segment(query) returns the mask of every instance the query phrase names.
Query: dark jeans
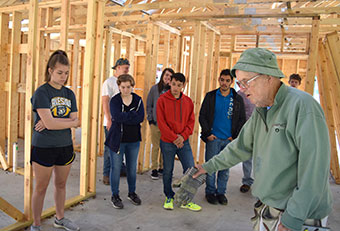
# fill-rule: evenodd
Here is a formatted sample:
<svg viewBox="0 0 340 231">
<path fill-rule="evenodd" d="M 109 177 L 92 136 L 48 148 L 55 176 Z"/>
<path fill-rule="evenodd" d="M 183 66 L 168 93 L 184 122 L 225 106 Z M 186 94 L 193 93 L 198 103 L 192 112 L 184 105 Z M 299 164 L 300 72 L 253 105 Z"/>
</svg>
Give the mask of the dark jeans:
<svg viewBox="0 0 340 231">
<path fill-rule="evenodd" d="M 227 189 L 227 184 L 229 176 L 229 169 L 225 169 L 227 170 L 222 170 L 217 172 L 217 188 L 216 185 L 216 173 L 208 174 L 206 180 L 206 194 L 225 194 Z M 213 157 L 226 147 L 226 145 L 230 143 L 230 141 L 228 140 L 217 139 L 219 138 L 216 139 L 212 141 L 208 141 L 206 144 L 206 152 L 205 156 L 207 162 L 209 160 Z"/>
<path fill-rule="evenodd" d="M 111 170 L 110 173 L 110 183 L 111 187 L 112 195 L 119 195 L 119 191 L 120 175 L 122 164 L 123 156 L 125 155 L 126 164 L 127 172 L 127 178 L 129 194 L 135 192 L 136 188 L 136 177 L 137 163 L 140 141 L 132 143 L 121 143 L 119 153 L 114 152 L 110 149 Z"/>
<path fill-rule="evenodd" d="M 172 189 L 172 181 L 174 165 L 175 155 L 177 154 L 178 157 L 182 165 L 183 169 L 183 173 L 189 168 L 194 166 L 194 163 L 192 151 L 189 143 L 188 140 L 184 141 L 184 146 L 181 148 L 177 148 L 177 146 L 172 143 L 168 143 L 161 140 L 160 145 L 161 151 L 163 155 L 163 184 L 164 194 L 165 194 L 167 198 L 173 198 L 175 194 L 173 190 Z"/>
</svg>

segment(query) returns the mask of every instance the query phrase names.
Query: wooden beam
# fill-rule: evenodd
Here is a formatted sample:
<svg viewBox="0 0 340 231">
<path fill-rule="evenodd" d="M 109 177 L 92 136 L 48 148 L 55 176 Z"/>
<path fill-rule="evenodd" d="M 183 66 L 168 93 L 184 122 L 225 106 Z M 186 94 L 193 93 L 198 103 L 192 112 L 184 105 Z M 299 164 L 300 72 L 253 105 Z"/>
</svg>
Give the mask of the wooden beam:
<svg viewBox="0 0 340 231">
<path fill-rule="evenodd" d="M 310 50 L 307 63 L 307 72 L 306 77 L 305 88 L 304 90 L 310 94 L 313 95 L 316 70 L 316 64 L 318 52 L 317 46 L 318 46 L 319 25 L 319 17 L 314 17 L 313 20 L 313 24 L 310 42 Z"/>
<path fill-rule="evenodd" d="M 340 98 L 340 81 L 339 83 L 340 78 L 339 74 L 340 74 L 337 69 L 339 66 L 338 62 L 340 61 L 338 58 L 340 58 L 339 54 L 339 50 L 340 51 L 338 47 L 335 47 L 340 45 L 339 39 L 337 34 L 332 33 L 332 34 L 326 36 L 325 50 L 325 54 L 328 73 L 328 80 L 330 84 L 330 89 L 331 97 L 332 101 L 331 106 L 333 113 L 335 128 L 338 140 L 339 142 L 340 138 L 340 104 L 339 106 Z"/>
<path fill-rule="evenodd" d="M 24 167 L 25 171 L 24 180 L 24 212 L 26 219 L 31 219 L 31 201 L 33 190 L 33 177 L 32 170 L 30 162 L 31 156 L 32 134 L 33 125 L 32 108 L 31 102 L 30 100 L 33 94 L 34 86 L 35 73 L 35 69 L 37 58 L 36 43 L 37 39 L 38 25 L 38 0 L 30 0 L 29 7 L 29 21 L 28 42 L 27 65 L 26 88 L 25 111 L 25 143 L 24 147 L 25 159 Z"/>
<path fill-rule="evenodd" d="M 89 154 L 90 159 L 89 168 L 89 185 L 88 192 L 96 192 L 96 178 L 97 162 L 98 142 L 99 122 L 98 118 L 99 118 L 99 104 L 101 96 L 101 91 L 100 91 L 102 71 L 103 55 L 103 27 L 104 29 L 103 20 L 103 15 L 98 13 L 99 12 L 103 12 L 105 7 L 104 1 L 98 1 L 97 3 L 97 17 L 96 21 L 97 23 L 96 27 L 95 54 L 94 66 L 93 85 L 92 107 L 91 124 L 91 133 L 90 156 Z"/>
<path fill-rule="evenodd" d="M 192 138 L 192 148 L 195 164 L 197 161 L 197 157 L 198 159 L 197 152 L 198 148 L 199 128 L 198 118 L 200 106 L 201 105 L 202 85 L 202 81 L 204 78 L 204 66 L 206 42 L 206 30 L 205 26 L 199 23 L 200 30 L 200 34 L 198 44 L 199 53 L 198 58 L 197 65 L 198 63 L 197 72 L 198 72 L 195 78 L 196 84 L 196 94 L 194 99 L 193 97 L 195 119 L 196 123 L 195 124 L 193 133 Z M 196 32 L 197 28 L 195 28 Z"/>
<path fill-rule="evenodd" d="M 5 48 L 8 44 L 8 40 L 9 30 L 8 28 L 9 24 L 9 14 L 1 13 L 0 14 L 0 67 L 1 65 L 0 72 L 0 85 L 4 85 L 7 79 L 8 69 L 8 55 Z M 0 123 L 0 146 L 4 151 L 5 149 L 6 133 L 6 120 L 1 118 Z M 0 101 L 0 111 L 4 113 L 6 110 L 6 100 L 1 100 Z M 0 97 L 1 99 L 5 99 L 6 98 L 6 94 L 5 90 L 0 89 Z"/>
<path fill-rule="evenodd" d="M 157 24 L 153 24 L 153 29 L 152 50 L 152 56 L 151 67 L 149 67 L 149 68 L 151 75 L 149 75 L 147 80 L 143 80 L 149 82 L 148 87 L 143 89 L 146 94 L 146 97 L 144 98 L 144 102 L 146 102 L 147 96 L 151 87 L 151 86 L 155 84 L 155 78 L 157 69 L 158 59 L 159 42 L 160 32 L 160 28 Z M 145 122 L 143 122 L 147 128 L 146 132 L 144 160 L 144 164 L 143 168 L 149 169 L 150 165 L 151 142 L 151 134 L 150 127 L 147 122 L 146 115 L 144 121 Z M 146 104 L 144 107 L 146 112 Z M 146 65 L 145 70 L 148 70 Z M 145 95 L 143 94 L 143 98 Z"/>
<path fill-rule="evenodd" d="M 13 167 L 13 143 L 18 141 L 18 111 L 19 95 L 16 89 L 18 82 L 19 84 L 20 66 L 20 55 L 18 51 L 18 46 L 21 40 L 21 28 L 22 12 L 13 12 L 12 21 L 11 49 L 10 54 L 10 68 L 9 83 L 8 119 L 8 131 L 7 135 L 8 139 L 7 146 L 7 160 L 9 167 Z"/>
<path fill-rule="evenodd" d="M 37 55 L 36 70 L 35 85 L 35 89 L 36 89 L 41 85 L 43 84 L 44 80 L 44 75 L 45 61 L 46 57 L 45 56 L 45 39 L 44 32 L 40 31 L 38 33 L 36 44 Z M 38 12 L 38 28 L 41 28 L 45 26 L 47 22 L 46 18 L 47 14 L 47 9 L 45 8 L 40 8 Z M 46 63 L 47 65 L 47 61 L 46 59 Z"/>
<path fill-rule="evenodd" d="M 154 83 L 155 73 L 152 73 L 153 68 L 151 68 L 153 64 L 154 62 L 153 58 L 154 60 L 153 54 L 154 56 L 154 50 L 153 41 L 155 33 L 154 32 L 156 26 L 151 22 L 147 24 L 147 32 L 146 49 L 145 53 L 146 55 L 145 66 L 145 70 L 150 70 L 150 67 L 151 71 L 146 71 L 145 72 L 144 78 L 143 97 L 142 96 L 143 102 L 146 102 L 147 96 L 151 85 Z M 138 172 L 142 172 L 146 163 L 149 163 L 145 160 L 144 156 L 146 152 L 147 137 L 149 127 L 145 121 L 142 123 L 141 130 L 141 134 L 143 138 L 141 142 L 138 158 Z"/>
<path fill-rule="evenodd" d="M 328 62 L 331 62 L 331 60 L 328 60 L 326 54 L 327 52 L 325 47 L 322 42 L 320 38 L 318 48 L 318 69 L 319 67 L 318 76 L 318 80 L 321 106 L 323 107 L 325 114 L 326 121 L 328 126 L 330 140 L 331 152 L 331 161 L 330 166 L 331 172 L 337 184 L 340 184 L 340 172 L 339 168 L 335 135 L 335 129 L 334 119 L 335 119 L 333 115 L 336 115 L 336 111 L 333 107 L 335 99 L 331 92 L 335 89 L 332 89 L 332 84 L 329 80 L 334 73 L 330 73 Z"/>
<path fill-rule="evenodd" d="M 126 58 L 129 60 L 130 64 L 129 72 L 132 73 L 134 73 L 135 65 L 135 55 L 136 43 L 136 39 L 133 37 L 127 37 L 126 54 Z"/>
<path fill-rule="evenodd" d="M 116 6 L 106 7 L 105 13 L 107 14 L 117 12 L 145 11 L 155 9 L 159 10 L 160 9 L 165 9 L 188 8 L 202 8 L 207 7 L 220 8 L 225 6 L 226 4 L 230 7 L 238 7 L 242 8 L 246 6 L 246 4 L 239 3 L 226 1 L 207 0 L 201 1 L 203 0 L 189 0 L 185 1 L 174 1 L 168 2 L 170 1 L 159 2 L 159 1 L 148 3 L 138 4 L 140 3 L 128 4 L 124 6 Z M 265 1 L 261 0 L 257 0 L 253 1 L 243 2 L 246 3 L 254 3 L 252 4 L 261 3 L 274 3 L 278 2 L 274 0 L 269 0 Z M 283 0 L 279 2 L 288 2 L 291 0 Z M 308 0 L 304 0 L 301 2 L 305 2 Z"/>
<path fill-rule="evenodd" d="M 115 34 L 113 35 L 114 39 L 114 64 L 120 57 L 121 59 L 121 55 L 122 39 L 122 35 L 120 34 Z"/>
<path fill-rule="evenodd" d="M 70 17 L 70 0 L 61 0 L 61 19 L 60 26 L 61 24 L 60 37 L 60 49 L 66 51 L 67 53 L 68 49 L 68 32 Z"/>
<path fill-rule="evenodd" d="M 203 24 L 201 25 L 203 25 L 208 29 L 214 32 L 219 35 L 221 34 L 219 29 L 218 29 L 209 23 L 205 21 L 200 22 Z"/>
<path fill-rule="evenodd" d="M 219 68 L 219 58 L 221 42 L 221 36 L 219 35 L 215 35 L 214 47 L 213 64 L 212 82 L 210 89 L 211 90 L 216 88 L 218 74 Z"/>
<path fill-rule="evenodd" d="M 164 36 L 164 45 L 163 52 L 164 50 L 163 57 L 163 69 L 169 67 L 170 49 L 170 32 L 166 30 L 166 31 L 163 32 Z"/>
<path fill-rule="evenodd" d="M 23 221 L 25 217 L 23 213 L 15 207 L 1 197 L 0 198 L 0 209 L 8 215 L 13 218 L 17 221 Z"/>
<path fill-rule="evenodd" d="M 82 91 L 82 116 L 81 127 L 82 131 L 81 138 L 81 158 L 80 181 L 80 195 L 85 197 L 88 193 L 89 183 L 89 164 L 91 137 L 91 115 L 93 91 L 94 65 L 95 61 L 96 33 L 96 23 L 98 11 L 97 10 L 97 0 L 88 0 L 87 16 L 86 37 L 85 57 L 84 72 Z"/>
<path fill-rule="evenodd" d="M 181 35 L 181 32 L 177 29 L 170 26 L 164 23 L 157 21 L 153 23 L 155 24 L 153 25 L 157 25 L 158 26 L 162 29 L 166 30 L 174 34 Z"/>
</svg>

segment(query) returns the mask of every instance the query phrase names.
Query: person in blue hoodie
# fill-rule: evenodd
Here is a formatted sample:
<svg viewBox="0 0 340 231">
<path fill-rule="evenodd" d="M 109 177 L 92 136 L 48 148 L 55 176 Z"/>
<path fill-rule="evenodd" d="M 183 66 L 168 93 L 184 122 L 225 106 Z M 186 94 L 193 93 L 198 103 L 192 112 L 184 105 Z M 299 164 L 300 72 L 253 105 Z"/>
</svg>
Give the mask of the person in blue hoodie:
<svg viewBox="0 0 340 231">
<path fill-rule="evenodd" d="M 131 201 L 135 205 L 141 205 L 141 200 L 135 191 L 136 189 L 136 174 L 138 154 L 141 138 L 140 124 L 144 119 L 144 108 L 142 100 L 138 95 L 132 92 L 135 82 L 132 76 L 128 74 L 123 74 L 118 77 L 117 82 L 120 92 L 120 93 L 114 96 L 110 101 L 110 108 L 112 123 L 105 143 L 110 149 L 110 158 L 111 162 L 110 177 L 110 182 L 112 194 L 111 200 L 114 208 L 118 209 L 122 209 L 124 206 L 120 197 L 119 196 L 119 187 L 121 166 L 123 155 L 125 155 L 127 171 L 128 193 L 127 199 Z"/>
</svg>

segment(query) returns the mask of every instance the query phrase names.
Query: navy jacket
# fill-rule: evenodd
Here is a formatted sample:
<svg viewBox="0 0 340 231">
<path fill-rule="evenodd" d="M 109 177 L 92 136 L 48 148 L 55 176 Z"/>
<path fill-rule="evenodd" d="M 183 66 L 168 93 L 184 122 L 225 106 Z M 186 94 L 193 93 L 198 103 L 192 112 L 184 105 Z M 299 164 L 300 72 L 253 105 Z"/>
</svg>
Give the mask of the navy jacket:
<svg viewBox="0 0 340 231">
<path fill-rule="evenodd" d="M 212 134 L 212 130 L 214 118 L 216 98 L 216 93 L 218 89 L 208 92 L 205 97 L 202 104 L 199 115 L 199 122 L 201 126 L 201 139 L 205 142 L 207 142 L 207 137 Z M 234 106 L 233 104 L 232 127 L 232 131 L 231 131 L 233 140 L 237 137 L 242 127 L 246 121 L 245 110 L 244 103 L 242 98 L 232 87 L 231 90 L 233 94 Z"/>
<path fill-rule="evenodd" d="M 134 125 L 138 127 L 140 133 L 140 124 L 144 119 L 144 108 L 142 100 L 136 93 L 132 93 L 133 97 L 131 104 L 133 108 L 128 112 L 124 112 L 123 102 L 121 97 L 121 93 L 120 93 L 111 98 L 110 103 L 110 109 L 112 120 L 112 124 L 108 133 L 105 143 L 105 145 L 109 147 L 112 151 L 117 152 L 119 151 L 121 140 L 123 133 L 123 124 Z"/>
</svg>

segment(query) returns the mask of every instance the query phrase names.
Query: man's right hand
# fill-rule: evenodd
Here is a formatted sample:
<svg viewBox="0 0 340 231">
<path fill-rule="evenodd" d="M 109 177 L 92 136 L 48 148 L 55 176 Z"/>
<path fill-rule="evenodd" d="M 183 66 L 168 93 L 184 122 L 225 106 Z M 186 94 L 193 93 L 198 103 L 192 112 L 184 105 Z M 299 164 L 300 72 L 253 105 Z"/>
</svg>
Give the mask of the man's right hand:
<svg viewBox="0 0 340 231">
<path fill-rule="evenodd" d="M 199 164 L 195 166 L 197 168 L 197 172 L 191 177 L 196 178 L 201 175 L 207 173 L 203 168 L 202 165 Z"/>
<path fill-rule="evenodd" d="M 107 124 L 106 127 L 107 131 L 109 131 L 112 124 L 111 118 L 110 120 L 107 120 Z"/>
<path fill-rule="evenodd" d="M 208 142 L 209 141 L 212 141 L 216 139 L 217 137 L 215 135 L 211 134 L 211 135 L 207 137 Z"/>
</svg>

